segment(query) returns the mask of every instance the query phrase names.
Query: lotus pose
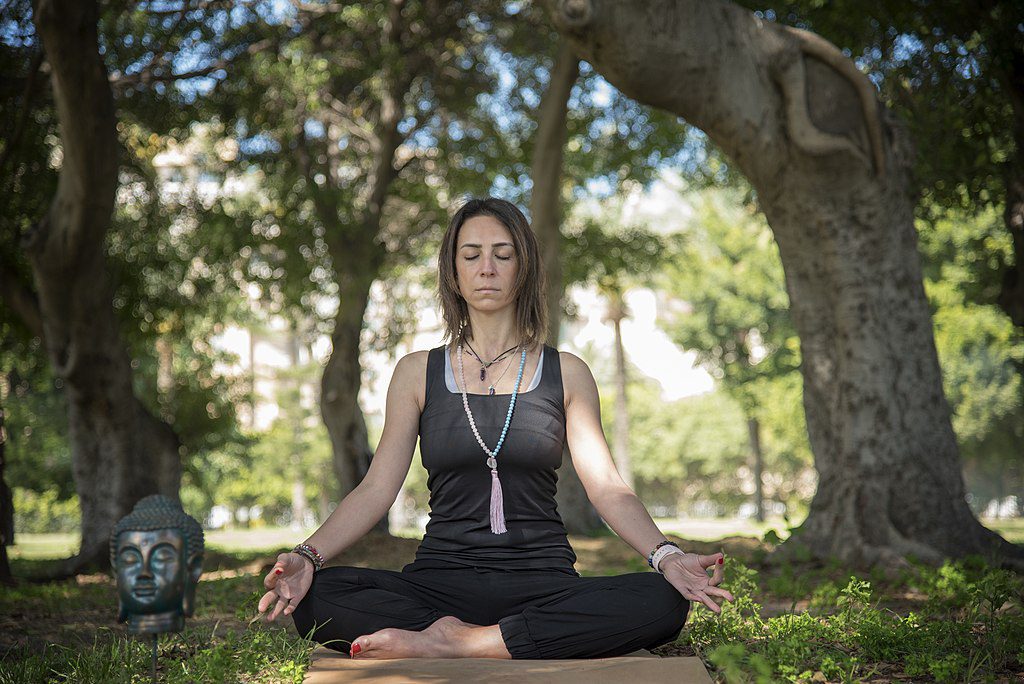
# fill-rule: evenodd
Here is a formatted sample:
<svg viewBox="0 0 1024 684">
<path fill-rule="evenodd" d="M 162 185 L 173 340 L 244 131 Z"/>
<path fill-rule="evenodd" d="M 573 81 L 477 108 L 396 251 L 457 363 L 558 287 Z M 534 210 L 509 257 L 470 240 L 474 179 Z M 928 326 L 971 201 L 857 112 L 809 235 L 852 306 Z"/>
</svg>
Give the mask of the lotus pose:
<svg viewBox="0 0 1024 684">
<path fill-rule="evenodd" d="M 692 600 L 720 613 L 716 599 L 734 599 L 720 584 L 724 556 L 686 553 L 664 538 L 637 497 L 618 475 L 601 428 L 598 388 L 588 366 L 576 356 L 545 345 L 546 321 L 543 272 L 536 239 L 523 213 L 505 200 L 471 199 L 454 216 L 444 236 L 438 260 L 440 305 L 449 344 L 403 357 L 396 366 L 387 394 L 384 430 L 367 475 L 307 541 L 281 556 L 263 581 L 267 591 L 258 604 L 269 621 L 290 614 L 299 633 L 356 658 L 479 657 L 528 659 L 612 657 L 674 641 L 681 632 Z M 385 515 L 397 496 L 408 472 L 418 436 L 430 494 L 430 518 L 414 561 L 399 571 L 350 567 L 322 567 L 324 561 L 354 544 Z M 588 497 L 607 524 L 649 562 L 654 571 L 604 577 L 581 577 L 554 499 L 565 442 Z"/>
</svg>

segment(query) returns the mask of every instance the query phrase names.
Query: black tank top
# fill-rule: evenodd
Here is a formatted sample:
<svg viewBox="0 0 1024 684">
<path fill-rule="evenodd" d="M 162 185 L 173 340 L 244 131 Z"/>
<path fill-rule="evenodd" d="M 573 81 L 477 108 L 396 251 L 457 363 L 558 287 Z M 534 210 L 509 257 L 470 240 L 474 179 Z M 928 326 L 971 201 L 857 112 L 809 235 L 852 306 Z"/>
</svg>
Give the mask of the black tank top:
<svg viewBox="0 0 1024 684">
<path fill-rule="evenodd" d="M 444 372 L 451 364 L 446 346 L 433 349 L 428 352 L 425 405 L 419 421 L 420 453 L 428 475 L 430 518 L 414 562 L 404 567 L 406 571 L 431 568 L 472 567 L 488 570 L 558 570 L 578 577 L 573 565 L 577 561 L 556 506 L 557 469 L 561 466 L 565 433 L 565 420 L 561 371 L 557 349 L 545 345 L 539 367 L 539 384 L 523 378 L 505 441 L 497 457 L 507 533 L 492 534 L 489 519 L 491 477 L 486 455 L 471 430 L 460 393 L 449 388 Z M 511 394 L 467 395 L 480 436 L 491 450 L 495 447 L 507 415 Z"/>
</svg>

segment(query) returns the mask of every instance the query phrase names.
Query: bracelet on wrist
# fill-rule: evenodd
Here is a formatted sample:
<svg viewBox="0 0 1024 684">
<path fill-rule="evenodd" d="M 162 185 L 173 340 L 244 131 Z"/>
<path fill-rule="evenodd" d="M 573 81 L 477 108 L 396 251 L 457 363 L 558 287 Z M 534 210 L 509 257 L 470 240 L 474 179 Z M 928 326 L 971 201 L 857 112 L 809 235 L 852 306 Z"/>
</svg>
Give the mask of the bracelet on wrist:
<svg viewBox="0 0 1024 684">
<path fill-rule="evenodd" d="M 656 566 L 654 562 L 654 556 L 664 547 L 669 546 L 679 548 L 677 544 L 669 540 L 664 540 L 655 546 L 653 550 L 648 554 L 647 561 L 649 565 L 652 569 L 656 569 Z"/>
<path fill-rule="evenodd" d="M 323 566 L 325 561 L 323 557 L 316 548 L 308 544 L 302 543 L 293 548 L 292 552 L 305 558 L 310 561 L 313 566 L 315 572 L 320 570 Z"/>
<path fill-rule="evenodd" d="M 654 569 L 660 574 L 664 574 L 664 571 L 660 567 L 664 562 L 668 556 L 675 555 L 686 555 L 683 551 L 677 547 L 673 546 L 667 546 L 660 550 L 659 549 L 660 556 L 656 555 L 654 562 Z"/>
</svg>

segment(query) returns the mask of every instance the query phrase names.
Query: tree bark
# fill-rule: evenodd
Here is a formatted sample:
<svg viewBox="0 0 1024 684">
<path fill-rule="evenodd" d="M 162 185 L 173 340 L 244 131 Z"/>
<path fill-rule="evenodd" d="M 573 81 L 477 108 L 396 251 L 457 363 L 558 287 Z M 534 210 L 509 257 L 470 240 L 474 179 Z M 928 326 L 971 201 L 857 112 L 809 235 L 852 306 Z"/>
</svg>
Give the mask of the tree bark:
<svg viewBox="0 0 1024 684">
<path fill-rule="evenodd" d="M 752 183 L 780 248 L 793 319 L 802 343 L 805 412 L 820 482 L 806 521 L 780 548 L 779 558 L 786 558 L 800 545 L 814 558 L 836 557 L 850 566 L 899 565 L 909 556 L 931 563 L 972 553 L 989 554 L 1008 565 L 1024 567 L 1024 551 L 983 527 L 967 507 L 958 451 L 943 390 L 917 248 L 908 178 L 914 155 L 904 130 L 880 107 L 871 84 L 838 49 L 817 36 L 762 20 L 730 3 L 715 0 L 665 2 L 565 0 L 552 9 L 556 25 L 598 72 L 630 97 L 674 112 L 705 131 Z"/>
<path fill-rule="evenodd" d="M 758 418 L 751 417 L 747 420 L 752 469 L 755 487 L 754 497 L 756 521 L 762 522 L 765 520 L 763 490 L 763 455 L 760 440 L 760 427 Z"/>
<path fill-rule="evenodd" d="M 531 171 L 532 186 L 530 208 L 532 226 L 537 237 L 545 274 L 548 319 L 549 323 L 547 343 L 557 349 L 560 339 L 563 300 L 565 291 L 562 272 L 560 227 L 561 221 L 561 191 L 563 162 L 567 133 L 566 124 L 568 100 L 579 73 L 579 59 L 568 44 L 563 42 L 554 61 L 547 90 L 542 97 L 538 112 L 538 127 L 533 147 Z M 592 505 L 574 467 L 567 445 L 564 450 L 556 497 L 559 513 L 568 532 L 574 534 L 590 534 L 604 527 L 601 519 Z"/>
<path fill-rule="evenodd" d="M 341 280 L 339 291 L 340 302 L 332 335 L 332 349 L 321 379 L 321 414 L 332 444 L 334 473 L 339 487 L 339 497 L 343 498 L 359 484 L 368 471 L 373 452 L 369 445 L 365 418 L 357 400 L 361 383 L 360 338 L 371 285 L 379 273 L 379 266 L 367 260 L 362 266 L 363 272 L 356 272 L 355 264 L 350 265 Z M 384 516 L 374 529 L 384 533 L 388 533 L 388 521 Z"/>
<path fill-rule="evenodd" d="M 82 511 L 82 539 L 80 553 L 62 566 L 60 574 L 76 572 L 88 566 L 109 567 L 108 538 L 111 527 L 143 496 L 158 492 L 177 498 L 181 471 L 178 439 L 169 426 L 151 414 L 134 395 L 129 357 L 114 313 L 105 260 L 105 236 L 111 224 L 118 170 L 118 145 L 113 97 L 98 47 L 96 3 L 56 0 L 34 3 L 34 21 L 46 54 L 61 130 L 61 164 L 57 192 L 46 215 L 25 238 L 25 247 L 33 275 L 48 356 L 67 393 L 73 471 Z"/>
<path fill-rule="evenodd" d="M 15 581 L 10 568 L 7 552 L 7 546 L 14 544 L 13 495 L 4 478 L 6 437 L 3 405 L 0 405 L 0 584 L 8 586 L 15 586 Z M 0 399 L 5 399 L 3 389 L 0 387 Z"/>
<path fill-rule="evenodd" d="M 294 397 L 295 404 L 291 412 L 291 426 L 294 451 L 291 456 L 292 470 L 291 527 L 296 530 L 303 529 L 309 508 L 308 499 L 306 495 L 304 475 L 302 465 L 303 455 L 301 445 L 304 428 L 303 421 L 302 390 L 304 382 L 298 371 L 300 363 L 300 342 L 297 331 L 292 330 L 289 339 L 289 352 L 295 392 Z"/>
<path fill-rule="evenodd" d="M 632 489 L 634 485 L 629 447 L 629 417 L 627 393 L 627 369 L 620 324 L 627 314 L 622 293 L 616 290 L 607 293 L 610 298 L 609 314 L 614 330 L 616 390 L 614 425 L 614 444 L 613 453 L 616 466 L 625 483 Z"/>
<path fill-rule="evenodd" d="M 1024 327 L 1024 50 L 1016 43 L 1003 79 L 1006 86 L 1013 113 L 1015 149 L 1011 153 L 1005 169 L 1006 195 L 1004 213 L 1004 222 L 1011 235 L 1014 259 L 1004 275 L 998 302 L 999 306 L 1006 312 L 1016 327 Z"/>
<path fill-rule="evenodd" d="M 532 188 L 530 202 L 531 219 L 545 269 L 547 305 L 549 321 L 548 343 L 555 347 L 559 343 L 564 291 L 561 258 L 561 193 L 564 153 L 567 135 L 566 122 L 569 96 L 579 74 L 579 60 L 570 45 L 563 41 L 553 64 L 547 89 L 542 97 L 538 111 L 538 127 L 533 145 L 531 171 Z"/>
</svg>

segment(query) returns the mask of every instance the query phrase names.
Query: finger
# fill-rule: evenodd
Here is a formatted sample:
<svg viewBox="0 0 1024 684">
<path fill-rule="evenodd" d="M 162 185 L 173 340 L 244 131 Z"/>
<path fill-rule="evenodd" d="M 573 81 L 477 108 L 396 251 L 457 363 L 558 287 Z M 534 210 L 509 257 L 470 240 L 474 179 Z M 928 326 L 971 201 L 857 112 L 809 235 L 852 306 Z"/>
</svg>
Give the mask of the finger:
<svg viewBox="0 0 1024 684">
<path fill-rule="evenodd" d="M 288 604 L 282 613 L 286 616 L 291 615 L 295 610 L 300 601 L 300 600 L 296 598 L 288 599 Z"/>
<path fill-rule="evenodd" d="M 734 601 L 733 595 L 728 591 L 724 589 L 717 587 L 713 586 L 709 586 L 704 592 L 709 595 L 713 595 L 721 597 L 729 601 Z"/>
<path fill-rule="evenodd" d="M 709 609 L 713 612 L 717 614 L 721 612 L 721 608 L 711 599 L 707 595 L 704 591 L 700 591 L 698 592 L 693 592 L 698 596 L 698 600 L 702 603 Z"/>
<path fill-rule="evenodd" d="M 268 621 L 272 622 L 278 618 L 282 613 L 288 604 L 287 600 L 283 598 L 280 598 L 271 613 L 268 617 Z"/>
<path fill-rule="evenodd" d="M 264 579 L 265 588 L 270 589 L 275 589 L 278 580 L 284 572 L 284 569 L 280 560 L 271 570 Z"/>
<path fill-rule="evenodd" d="M 258 610 L 260 614 L 264 613 L 273 603 L 278 597 L 277 593 L 274 591 L 268 591 L 260 600 L 258 606 Z"/>
<path fill-rule="evenodd" d="M 715 586 L 719 585 L 724 579 L 724 554 L 715 554 L 721 557 L 716 560 L 713 573 L 709 582 L 710 585 Z"/>
<path fill-rule="evenodd" d="M 701 567 L 707 569 L 719 564 L 718 562 L 720 559 L 724 559 L 724 553 L 720 552 L 719 553 L 708 555 L 698 555 L 698 561 Z"/>
</svg>

